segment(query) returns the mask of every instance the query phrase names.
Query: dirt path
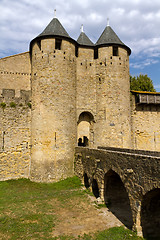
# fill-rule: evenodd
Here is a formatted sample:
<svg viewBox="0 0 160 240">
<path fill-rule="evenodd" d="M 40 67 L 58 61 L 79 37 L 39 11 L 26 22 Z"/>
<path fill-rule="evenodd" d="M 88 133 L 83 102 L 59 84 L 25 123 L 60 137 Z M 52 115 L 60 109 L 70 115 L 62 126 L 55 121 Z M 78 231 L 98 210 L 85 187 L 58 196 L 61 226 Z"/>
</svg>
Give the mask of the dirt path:
<svg viewBox="0 0 160 240">
<path fill-rule="evenodd" d="M 88 196 L 88 201 L 79 203 L 79 202 L 74 201 L 74 203 L 71 208 L 69 206 L 64 208 L 58 208 L 59 216 L 59 220 L 58 225 L 57 223 L 53 232 L 53 236 L 64 235 L 73 235 L 75 238 L 79 235 L 83 235 L 84 233 L 89 234 L 87 233 L 95 232 L 99 230 L 104 230 L 115 226 L 119 226 L 123 225 L 106 207 L 98 209 L 96 207 L 95 201 L 96 201 L 95 197 Z"/>
</svg>

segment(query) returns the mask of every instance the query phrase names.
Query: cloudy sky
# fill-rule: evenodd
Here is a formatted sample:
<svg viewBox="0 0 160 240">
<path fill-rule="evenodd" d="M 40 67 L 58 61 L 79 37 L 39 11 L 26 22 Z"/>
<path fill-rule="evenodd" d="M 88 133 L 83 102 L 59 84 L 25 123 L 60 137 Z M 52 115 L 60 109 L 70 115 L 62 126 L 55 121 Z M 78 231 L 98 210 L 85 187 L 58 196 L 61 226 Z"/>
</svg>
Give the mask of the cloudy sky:
<svg viewBox="0 0 160 240">
<path fill-rule="evenodd" d="M 131 48 L 132 52 L 130 59 L 130 74 L 132 75 L 147 74 L 153 81 L 156 90 L 160 92 L 160 0 L 79 0 L 0 0 L 0 58 L 11 55 L 23 52 L 28 51 L 29 47 L 29 42 L 40 33 L 42 32 L 54 16 L 54 9 L 57 9 L 57 17 L 72 38 L 77 39 L 80 33 L 80 27 L 83 23 L 85 32 L 91 40 L 95 43 L 103 31 L 107 24 L 107 18 L 110 18 L 110 25 L 122 41 Z"/>
</svg>

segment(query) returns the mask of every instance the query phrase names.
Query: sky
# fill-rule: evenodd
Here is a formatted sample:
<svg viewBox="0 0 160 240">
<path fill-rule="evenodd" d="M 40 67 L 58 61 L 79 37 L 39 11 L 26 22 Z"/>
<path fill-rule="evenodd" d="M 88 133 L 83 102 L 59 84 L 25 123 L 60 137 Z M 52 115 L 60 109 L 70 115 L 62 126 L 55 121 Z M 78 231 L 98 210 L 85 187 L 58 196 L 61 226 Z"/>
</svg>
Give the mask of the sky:
<svg viewBox="0 0 160 240">
<path fill-rule="evenodd" d="M 151 79 L 157 92 L 160 92 L 160 0 L 0 0 L 0 58 L 28 51 L 30 41 L 43 31 L 46 26 L 47 26 L 54 16 L 54 9 L 56 9 L 56 15 L 68 33 L 76 41 L 80 33 L 80 28 L 83 23 L 84 27 L 84 31 L 91 40 L 95 43 L 107 25 L 107 18 L 109 18 L 109 23 L 111 27 L 116 33 L 123 43 L 130 47 L 132 51 L 130 58 L 130 74 L 133 76 L 137 76 L 140 74 L 147 74 Z"/>
</svg>

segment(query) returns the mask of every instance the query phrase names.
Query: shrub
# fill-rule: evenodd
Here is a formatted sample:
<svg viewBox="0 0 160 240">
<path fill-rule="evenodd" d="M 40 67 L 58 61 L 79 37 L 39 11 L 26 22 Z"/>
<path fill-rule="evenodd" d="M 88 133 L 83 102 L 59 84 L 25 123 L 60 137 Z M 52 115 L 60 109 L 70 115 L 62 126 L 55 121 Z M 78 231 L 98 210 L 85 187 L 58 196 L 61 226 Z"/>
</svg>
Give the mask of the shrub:
<svg viewBox="0 0 160 240">
<path fill-rule="evenodd" d="M 30 109 L 32 106 L 30 102 L 27 103 L 27 104 Z"/>
<path fill-rule="evenodd" d="M 15 108 L 16 107 L 16 103 L 12 102 L 10 103 L 10 107 Z"/>
<path fill-rule="evenodd" d="M 1 103 L 1 107 L 4 109 L 6 107 L 6 103 L 2 102 Z"/>
</svg>

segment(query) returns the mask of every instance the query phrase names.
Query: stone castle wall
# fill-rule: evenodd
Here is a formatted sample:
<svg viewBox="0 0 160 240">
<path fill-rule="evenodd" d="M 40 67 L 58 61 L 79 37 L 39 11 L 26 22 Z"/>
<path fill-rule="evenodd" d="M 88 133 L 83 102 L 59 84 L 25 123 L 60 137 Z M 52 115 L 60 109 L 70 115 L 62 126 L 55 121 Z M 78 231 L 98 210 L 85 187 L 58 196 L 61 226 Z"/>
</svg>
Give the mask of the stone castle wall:
<svg viewBox="0 0 160 240">
<path fill-rule="evenodd" d="M 132 137 L 132 148 L 137 149 L 149 150 L 154 151 L 160 151 L 160 105 L 158 104 L 139 104 L 139 105 L 135 103 L 135 97 L 136 96 L 132 95 L 131 107 L 132 107 L 131 117 Z"/>
<path fill-rule="evenodd" d="M 30 143 L 31 135 L 31 130 L 30 126 L 31 120 L 30 95 L 31 95 L 30 91 L 26 91 L 24 90 L 20 92 L 20 97 L 15 97 L 15 90 L 11 89 L 3 89 L 0 96 L 0 180 L 12 179 L 16 178 L 29 177 L 30 159 L 30 153 L 31 141 Z"/>
<path fill-rule="evenodd" d="M 34 41 L 30 52 L 24 53 L 5 58 L 0 60 L 1 94 L 2 92 L 1 103 L 7 103 L 6 108 L 0 107 L 1 114 L 1 146 L 4 170 L 9 167 L 8 161 L 19 161 L 19 165 L 21 169 L 18 174 L 14 176 L 13 172 L 15 168 L 8 170 L 8 176 L 4 173 L 5 178 L 10 178 L 23 175 L 28 176 L 29 170 L 22 171 L 23 159 L 26 170 L 30 160 L 30 151 L 29 147 L 24 148 L 32 141 L 31 159 L 31 179 L 37 181 L 56 181 L 73 175 L 74 150 L 80 137 L 87 136 L 89 143 L 89 147 L 94 148 L 101 146 L 128 148 L 160 151 L 160 136 L 159 132 L 160 128 L 159 119 L 160 107 L 153 105 L 135 105 L 134 95 L 130 103 L 129 68 L 129 58 L 127 50 L 119 45 L 118 50 L 118 54 L 114 56 L 112 46 L 98 47 L 98 56 L 95 56 L 95 52 L 93 47 L 89 47 L 77 46 L 75 42 L 62 39 L 60 49 L 56 49 L 56 38 L 48 38 Z M 32 116 L 30 108 L 26 108 L 27 96 L 23 90 L 21 93 L 20 89 L 27 90 L 31 89 L 32 84 Z M 16 108 L 9 107 L 11 102 L 17 102 Z M 5 164 L 7 151 L 9 156 L 6 166 Z M 2 88 L 9 88 L 10 90 L 2 90 Z M 78 51 L 76 55 L 76 47 L 78 47 Z M 12 153 L 18 152 L 16 155 Z M 9 175 L 10 170 L 12 174 Z"/>
<path fill-rule="evenodd" d="M 130 103 L 129 68 L 129 57 L 126 50 L 120 47 L 118 49 L 119 51 L 118 56 L 113 56 L 113 46 L 98 48 L 98 55 L 96 59 L 94 59 L 94 48 L 89 48 L 79 47 L 77 62 L 77 90 L 76 94 L 77 100 L 77 121 L 81 113 L 87 114 L 87 113 L 91 114 L 93 119 L 92 124 L 90 121 L 91 129 L 89 147 L 96 147 L 102 145 L 112 146 L 131 147 L 130 128 Z M 87 132 L 88 125 L 86 121 L 86 126 L 83 124 Z M 77 136 L 80 136 L 79 132 Z"/>
<path fill-rule="evenodd" d="M 25 52 L 27 53 L 23 53 L 7 57 L 0 59 L 0 78 L 1 84 L 0 89 L 15 89 L 16 91 L 16 96 L 19 96 L 20 94 L 19 90 L 30 90 L 31 88 L 30 84 L 31 72 L 31 66 L 29 52 Z"/>
</svg>

